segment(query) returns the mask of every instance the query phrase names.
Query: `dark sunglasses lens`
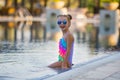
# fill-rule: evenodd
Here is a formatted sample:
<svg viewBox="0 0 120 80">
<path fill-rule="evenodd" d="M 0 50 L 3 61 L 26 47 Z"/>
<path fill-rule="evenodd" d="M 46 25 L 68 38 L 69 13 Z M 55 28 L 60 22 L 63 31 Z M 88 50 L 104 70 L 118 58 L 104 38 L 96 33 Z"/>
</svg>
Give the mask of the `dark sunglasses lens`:
<svg viewBox="0 0 120 80">
<path fill-rule="evenodd" d="M 60 24 L 63 22 L 59 21 L 56 23 L 60 25 Z"/>
<path fill-rule="evenodd" d="M 65 26 L 67 23 L 67 21 L 65 20 L 63 21 L 58 21 L 57 24 L 59 25 L 63 23 Z"/>
<path fill-rule="evenodd" d="M 67 22 L 65 19 L 63 22 L 64 26 Z"/>
</svg>

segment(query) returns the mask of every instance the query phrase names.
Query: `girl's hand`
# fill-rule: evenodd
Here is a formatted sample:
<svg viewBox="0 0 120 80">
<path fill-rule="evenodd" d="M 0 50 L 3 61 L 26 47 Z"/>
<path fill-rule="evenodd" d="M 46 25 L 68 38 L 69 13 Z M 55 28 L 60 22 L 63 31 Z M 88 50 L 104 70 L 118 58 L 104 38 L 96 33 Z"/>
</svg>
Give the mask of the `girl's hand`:
<svg viewBox="0 0 120 80">
<path fill-rule="evenodd" d="M 68 59 L 64 58 L 64 61 L 62 63 L 62 67 L 63 69 L 67 69 L 71 67 L 70 66 Z"/>
<path fill-rule="evenodd" d="M 68 69 L 68 67 L 66 63 L 64 61 L 62 64 L 62 69 Z"/>
</svg>

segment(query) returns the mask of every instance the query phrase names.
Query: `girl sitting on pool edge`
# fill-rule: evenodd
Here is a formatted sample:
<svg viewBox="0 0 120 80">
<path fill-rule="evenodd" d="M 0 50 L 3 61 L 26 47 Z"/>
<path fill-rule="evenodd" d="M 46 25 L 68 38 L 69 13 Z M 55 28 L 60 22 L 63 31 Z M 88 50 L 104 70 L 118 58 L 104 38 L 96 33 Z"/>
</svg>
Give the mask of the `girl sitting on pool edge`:
<svg viewBox="0 0 120 80">
<path fill-rule="evenodd" d="M 72 17 L 71 15 L 58 15 L 57 18 L 57 23 L 59 26 L 61 30 L 63 35 L 61 39 L 59 41 L 59 52 L 58 61 L 48 66 L 48 67 L 53 68 L 59 68 L 66 69 L 71 68 L 72 64 L 73 50 L 74 42 L 74 38 L 72 34 L 69 29 L 70 25 L 71 25 L 71 21 Z"/>
</svg>

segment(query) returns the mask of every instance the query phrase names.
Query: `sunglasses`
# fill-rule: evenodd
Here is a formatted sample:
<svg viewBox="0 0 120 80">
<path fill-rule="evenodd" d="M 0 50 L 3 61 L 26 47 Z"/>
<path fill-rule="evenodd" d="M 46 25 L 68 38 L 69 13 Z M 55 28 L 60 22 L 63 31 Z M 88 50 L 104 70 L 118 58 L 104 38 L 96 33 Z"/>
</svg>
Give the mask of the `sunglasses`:
<svg viewBox="0 0 120 80">
<path fill-rule="evenodd" d="M 59 25 L 63 24 L 66 25 L 67 23 L 67 21 L 65 20 L 62 21 L 58 20 L 57 23 Z"/>
</svg>

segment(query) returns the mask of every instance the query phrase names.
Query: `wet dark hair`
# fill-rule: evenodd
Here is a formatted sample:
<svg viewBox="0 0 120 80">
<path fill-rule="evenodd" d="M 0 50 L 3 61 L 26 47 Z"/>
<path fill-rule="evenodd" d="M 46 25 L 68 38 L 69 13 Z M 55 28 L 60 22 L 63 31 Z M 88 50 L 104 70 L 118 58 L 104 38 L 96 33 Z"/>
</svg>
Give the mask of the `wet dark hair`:
<svg viewBox="0 0 120 80">
<path fill-rule="evenodd" d="M 67 19 L 72 20 L 72 16 L 69 14 L 65 15 L 58 15 L 57 17 L 63 16 L 69 18 Z"/>
<path fill-rule="evenodd" d="M 70 20 L 72 20 L 72 16 L 70 14 L 66 15 L 69 16 Z"/>
</svg>

